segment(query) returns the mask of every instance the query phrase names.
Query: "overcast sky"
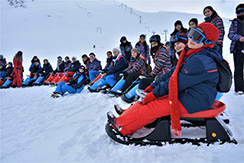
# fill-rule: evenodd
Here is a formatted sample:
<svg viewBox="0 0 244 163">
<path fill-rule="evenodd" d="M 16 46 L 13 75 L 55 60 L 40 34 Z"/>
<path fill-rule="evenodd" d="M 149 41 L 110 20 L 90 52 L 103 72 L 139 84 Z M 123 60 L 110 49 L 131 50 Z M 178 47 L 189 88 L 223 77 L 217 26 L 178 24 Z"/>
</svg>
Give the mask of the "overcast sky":
<svg viewBox="0 0 244 163">
<path fill-rule="evenodd" d="M 178 1 L 172 0 L 118 0 L 118 1 L 126 4 L 138 10 L 146 12 L 170 11 L 184 12 L 187 13 L 203 14 L 203 8 L 209 5 L 211 5 L 217 12 L 221 17 L 232 18 L 236 17 L 235 10 L 236 6 L 240 3 L 244 2 L 240 0 L 176 0 Z"/>
</svg>

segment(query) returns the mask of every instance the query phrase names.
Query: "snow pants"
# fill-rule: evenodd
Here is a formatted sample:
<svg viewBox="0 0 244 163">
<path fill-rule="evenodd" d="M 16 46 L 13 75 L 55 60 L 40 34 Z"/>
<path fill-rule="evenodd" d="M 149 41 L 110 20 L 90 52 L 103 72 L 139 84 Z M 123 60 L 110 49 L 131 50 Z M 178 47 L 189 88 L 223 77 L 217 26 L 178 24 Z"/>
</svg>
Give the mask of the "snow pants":
<svg viewBox="0 0 244 163">
<path fill-rule="evenodd" d="M 121 90 L 123 93 L 133 82 L 134 81 L 140 76 L 140 73 L 129 73 L 131 74 L 127 74 L 129 75 L 127 76 L 124 84 Z"/>
<path fill-rule="evenodd" d="M 164 97 L 160 97 L 153 101 L 145 105 L 139 102 L 137 102 L 131 106 L 120 115 L 116 120 L 116 126 L 121 126 L 121 128 L 120 132 L 124 135 L 128 135 L 133 133 L 139 129 L 152 122 L 156 119 L 162 117 L 171 115 L 170 114 L 170 110 L 169 97 L 167 96 L 162 96 Z M 180 113 L 188 113 L 184 107 L 179 101 L 179 107 Z"/>
<path fill-rule="evenodd" d="M 115 81 L 114 74 L 113 74 L 106 76 L 103 80 L 103 78 L 100 79 L 91 86 L 90 89 L 95 90 L 99 87 L 102 87 L 108 84 L 112 87 L 113 87 L 113 86 L 116 82 Z"/>
<path fill-rule="evenodd" d="M 89 78 L 91 82 L 93 82 L 98 74 L 99 74 L 98 71 L 92 70 L 90 71 L 89 72 Z"/>
<path fill-rule="evenodd" d="M 244 53 L 241 52 L 241 49 L 236 49 L 235 53 L 234 54 L 234 82 L 235 92 L 242 91 L 244 91 L 244 77 L 243 72 L 244 74 L 244 67 L 243 69 L 244 63 Z"/>
<path fill-rule="evenodd" d="M 66 92 L 70 93 L 71 94 L 75 94 L 77 92 L 76 89 L 75 89 L 72 87 L 68 85 L 66 85 L 66 82 L 62 81 L 57 85 L 57 86 L 55 91 L 52 93 L 58 93 L 62 95 Z"/>
</svg>

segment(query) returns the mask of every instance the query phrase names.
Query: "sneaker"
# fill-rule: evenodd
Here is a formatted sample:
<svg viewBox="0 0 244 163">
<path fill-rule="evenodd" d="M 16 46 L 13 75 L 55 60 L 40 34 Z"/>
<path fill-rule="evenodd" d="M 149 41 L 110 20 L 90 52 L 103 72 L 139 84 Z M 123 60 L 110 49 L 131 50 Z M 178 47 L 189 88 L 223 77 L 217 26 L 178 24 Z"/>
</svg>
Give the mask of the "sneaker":
<svg viewBox="0 0 244 163">
<path fill-rule="evenodd" d="M 124 110 L 117 104 L 115 105 L 114 106 L 115 110 L 118 115 L 121 115 L 122 114 Z"/>
<path fill-rule="evenodd" d="M 237 95 L 243 95 L 244 93 L 244 91 L 238 91 L 234 93 Z"/>
</svg>

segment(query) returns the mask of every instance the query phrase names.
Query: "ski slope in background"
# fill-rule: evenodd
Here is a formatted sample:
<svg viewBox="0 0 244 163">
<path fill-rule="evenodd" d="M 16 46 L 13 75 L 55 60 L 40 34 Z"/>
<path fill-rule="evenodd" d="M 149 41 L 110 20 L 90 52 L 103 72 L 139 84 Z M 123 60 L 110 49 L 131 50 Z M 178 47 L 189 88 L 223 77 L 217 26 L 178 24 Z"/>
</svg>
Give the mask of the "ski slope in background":
<svg viewBox="0 0 244 163">
<path fill-rule="evenodd" d="M 1 106 L 0 110 L 1 130 L 0 135 L 1 139 L 0 143 L 1 149 L 0 157 L 1 162 L 187 162 L 244 162 L 244 133 L 243 129 L 244 123 L 243 96 L 234 96 L 233 89 L 220 100 L 227 104 L 226 113 L 230 120 L 230 127 L 238 144 L 212 145 L 208 146 L 204 144 L 200 147 L 189 144 L 179 145 L 181 144 L 167 145 L 162 147 L 148 146 L 143 147 L 137 146 L 126 146 L 115 143 L 105 134 L 106 112 L 113 110 L 113 105 L 117 103 L 126 108 L 131 105 L 125 103 L 119 98 L 111 98 L 103 94 L 89 93 L 86 88 L 79 94 L 69 95 L 56 99 L 49 97 L 56 87 L 43 86 L 37 87 L 0 90 L 0 98 Z M 199 21 L 203 20 L 203 16 L 199 15 L 171 12 L 145 13 L 134 10 L 122 8 L 120 3 L 116 2 L 100 1 L 36 1 L 27 3 L 27 8 L 16 8 L 8 6 L 5 1 L 1 1 L 1 52 L 9 62 L 18 50 L 24 51 L 24 65 L 27 75 L 31 59 L 35 54 L 42 60 L 46 57 L 56 69 L 57 55 L 66 56 L 77 56 L 79 60 L 82 54 L 94 51 L 105 66 L 106 51 L 119 46 L 119 40 L 122 35 L 126 35 L 128 39 L 134 46 L 142 32 L 147 35 L 147 41 L 154 31 L 161 35 L 164 42 L 163 30 L 168 28 L 169 34 L 173 29 L 173 23 L 178 19 L 182 20 L 185 26 L 190 18 L 197 17 Z M 224 56 L 233 68 L 232 55 L 229 54 L 229 40 L 226 36 L 224 43 Z M 194 129 L 186 132 L 186 134 L 201 137 L 199 129 Z M 226 33 L 228 33 L 229 24 L 228 19 L 224 19 Z M 139 23 L 139 16 L 142 16 L 142 24 Z"/>
</svg>

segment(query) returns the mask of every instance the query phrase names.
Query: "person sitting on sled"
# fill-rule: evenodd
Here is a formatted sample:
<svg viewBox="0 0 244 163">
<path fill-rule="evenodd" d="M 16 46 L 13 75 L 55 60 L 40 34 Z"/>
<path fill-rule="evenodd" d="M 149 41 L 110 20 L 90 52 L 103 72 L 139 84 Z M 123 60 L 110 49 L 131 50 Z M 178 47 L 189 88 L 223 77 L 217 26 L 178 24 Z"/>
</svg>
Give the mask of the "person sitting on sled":
<svg viewBox="0 0 244 163">
<path fill-rule="evenodd" d="M 219 31 L 215 26 L 209 23 L 200 23 L 197 27 L 190 30 L 188 34 L 188 44 L 186 45 L 181 53 L 176 67 L 167 72 L 159 78 L 144 90 L 147 94 L 142 102 L 137 102 L 126 110 L 121 112 L 122 113 L 117 119 L 112 112 L 108 112 L 108 121 L 114 126 L 116 130 L 124 135 L 128 135 L 133 133 L 139 129 L 155 120 L 157 118 L 171 115 L 171 126 L 174 136 L 180 136 L 182 131 L 180 123 L 180 115 L 183 113 L 190 113 L 190 114 L 206 110 L 207 110 L 213 106 L 217 92 L 216 86 L 219 80 L 219 74 L 217 68 L 216 63 L 212 57 L 218 60 L 222 60 L 222 57 L 217 46 L 212 43 L 216 42 L 219 36 Z"/>
<path fill-rule="evenodd" d="M 122 88 L 123 89 L 116 91 L 119 93 L 123 93 L 132 83 L 134 81 L 141 75 L 146 75 L 146 61 L 144 56 L 140 55 L 140 50 L 136 48 L 133 48 L 131 52 L 132 54 L 132 56 L 130 62 L 129 67 L 125 69 L 122 73 L 123 77 L 125 80 L 125 82 Z"/>
<path fill-rule="evenodd" d="M 110 87 L 114 87 L 113 86 L 119 78 L 119 74 L 128 67 L 128 63 L 126 59 L 122 53 L 119 52 L 121 51 L 117 48 L 114 48 L 113 51 L 114 57 L 113 57 L 114 59 L 110 67 L 109 67 L 107 72 L 103 74 L 103 77 L 96 82 L 90 87 L 88 87 L 88 90 L 91 92 L 97 92 L 99 88 L 100 88 L 108 84 Z"/>
<path fill-rule="evenodd" d="M 99 70 L 101 70 L 101 61 L 99 61 L 96 57 L 96 55 L 92 52 L 89 54 L 90 58 L 90 62 L 88 66 L 88 70 L 90 82 L 93 82 L 96 77 L 99 73 Z"/>
<path fill-rule="evenodd" d="M 71 94 L 80 93 L 83 89 L 87 79 L 89 79 L 88 78 L 85 73 L 85 66 L 81 65 L 79 68 L 79 69 L 73 76 L 70 80 L 69 83 L 62 81 L 57 85 L 56 89 L 51 96 L 51 97 L 56 98 L 61 96 L 65 94 L 65 92 L 67 92 Z"/>
</svg>

